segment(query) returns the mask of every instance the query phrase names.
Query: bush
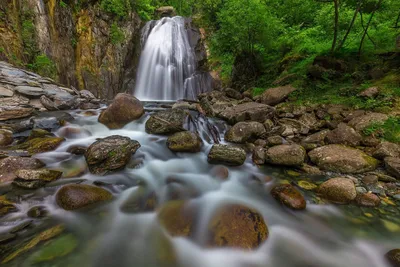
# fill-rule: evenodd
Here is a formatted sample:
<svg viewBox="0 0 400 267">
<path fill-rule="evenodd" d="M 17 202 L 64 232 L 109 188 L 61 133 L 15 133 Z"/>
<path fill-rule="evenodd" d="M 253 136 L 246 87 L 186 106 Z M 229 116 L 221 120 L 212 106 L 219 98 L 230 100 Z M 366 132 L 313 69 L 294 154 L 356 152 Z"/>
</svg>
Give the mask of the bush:
<svg viewBox="0 0 400 267">
<path fill-rule="evenodd" d="M 100 4 L 102 9 L 107 12 L 112 14 L 117 17 L 121 19 L 127 17 L 128 13 L 131 8 L 130 3 L 126 0 L 101 0 Z"/>
<path fill-rule="evenodd" d="M 53 61 L 45 55 L 41 53 L 41 55 L 36 56 L 33 64 L 28 64 L 28 68 L 29 68 L 43 76 L 48 77 L 55 79 L 57 75 L 57 70 L 55 65 Z"/>
<path fill-rule="evenodd" d="M 110 28 L 110 35 L 111 43 L 115 45 L 119 44 L 123 42 L 125 38 L 125 36 L 122 30 L 118 27 L 117 23 L 113 22 Z"/>
</svg>

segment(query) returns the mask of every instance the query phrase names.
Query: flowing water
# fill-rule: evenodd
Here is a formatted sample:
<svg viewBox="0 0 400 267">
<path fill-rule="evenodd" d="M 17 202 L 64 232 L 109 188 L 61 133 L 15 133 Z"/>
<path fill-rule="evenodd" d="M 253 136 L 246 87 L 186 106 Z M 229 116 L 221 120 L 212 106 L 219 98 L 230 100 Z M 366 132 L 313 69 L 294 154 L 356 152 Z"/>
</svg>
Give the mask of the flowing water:
<svg viewBox="0 0 400 267">
<path fill-rule="evenodd" d="M 151 21 L 147 23 L 143 30 L 141 40 L 143 49 L 138 70 L 136 87 L 133 94 L 140 100 L 166 100 L 189 99 L 195 99 L 199 93 L 203 92 L 211 87 L 211 80 L 207 75 L 203 75 L 197 71 L 197 64 L 194 49 L 190 43 L 184 17 L 175 17 L 173 18 L 164 18 L 158 21 Z"/>
<path fill-rule="evenodd" d="M 166 137 L 146 134 L 144 130 L 144 124 L 149 115 L 118 130 L 110 130 L 96 121 L 99 111 L 89 116 L 85 112 L 73 111 L 72 115 L 77 119 L 54 134 L 63 135 L 68 127 L 80 130 L 71 136 L 55 151 L 34 156 L 46 163 L 47 167 L 64 171 L 72 177 L 58 180 L 44 188 L 33 191 L 10 191 L 8 197 L 18 199 L 19 211 L 2 218 L 0 222 L 0 232 L 4 232 L 17 223 L 28 220 L 26 213 L 32 206 L 43 205 L 50 211 L 48 220 L 35 219 L 33 230 L 26 230 L 26 235 L 53 223 L 62 223 L 79 242 L 71 248 L 67 246 L 52 251 L 57 257 L 35 264 L 40 246 L 18 256 L 16 260 L 1 266 L 117 266 L 121 267 L 144 266 L 218 267 L 222 266 L 239 267 L 261 267 L 314 266 L 335 267 L 350 266 L 355 267 L 386 266 L 382 255 L 388 250 L 400 246 L 400 237 L 381 225 L 382 214 L 399 214 L 397 208 L 387 209 L 381 214 L 379 209 L 314 204 L 316 197 L 304 190 L 308 203 L 307 210 L 300 212 L 293 212 L 276 203 L 269 195 L 269 190 L 274 184 L 293 180 L 305 179 L 316 182 L 326 177 L 290 177 L 283 170 L 272 168 L 259 168 L 253 165 L 249 156 L 243 167 L 229 167 L 229 178 L 224 180 L 215 177 L 215 166 L 207 164 L 207 155 L 212 145 L 212 138 L 205 129 L 203 120 L 198 120 L 197 127 L 204 142 L 202 151 L 194 154 L 184 153 L 173 153 L 166 148 Z M 242 204 L 258 210 L 263 216 L 269 228 L 269 238 L 257 249 L 253 251 L 226 248 L 212 249 L 201 246 L 207 224 L 213 211 L 218 207 L 229 203 Z M 154 192 L 159 202 L 157 207 L 170 200 L 172 186 L 183 192 L 196 192 L 196 197 L 189 200 L 201 207 L 201 218 L 196 230 L 195 242 L 182 238 L 173 238 L 167 234 L 157 220 L 156 212 L 131 213 L 123 208 L 126 201 L 143 189 Z M 69 147 L 77 145 L 88 146 L 96 140 L 111 135 L 123 135 L 140 142 L 141 146 L 126 169 L 104 177 L 94 175 L 85 170 L 84 156 L 75 156 L 66 152 Z M 69 212 L 58 207 L 55 202 L 55 192 L 63 184 L 72 182 L 95 183 L 113 192 L 114 200 L 108 203 L 99 204 L 87 211 Z M 218 120 L 211 123 L 220 131 L 222 141 L 226 125 Z M 172 176 L 177 183 L 167 182 Z M 366 213 L 373 215 L 365 217 Z"/>
</svg>

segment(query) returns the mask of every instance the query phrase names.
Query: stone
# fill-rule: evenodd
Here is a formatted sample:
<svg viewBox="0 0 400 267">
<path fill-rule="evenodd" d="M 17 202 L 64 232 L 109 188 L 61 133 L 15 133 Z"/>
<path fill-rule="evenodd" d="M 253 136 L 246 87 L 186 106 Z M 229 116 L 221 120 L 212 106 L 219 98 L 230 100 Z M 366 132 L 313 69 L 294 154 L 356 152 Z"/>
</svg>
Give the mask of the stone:
<svg viewBox="0 0 400 267">
<path fill-rule="evenodd" d="M 295 210 L 304 210 L 306 207 L 306 202 L 302 194 L 296 189 L 291 185 L 287 184 L 281 184 L 283 185 L 278 185 L 274 187 L 271 191 L 271 195 L 278 201 L 289 208 Z"/>
<path fill-rule="evenodd" d="M 266 147 L 267 145 L 267 141 L 263 139 L 257 139 L 254 143 L 255 147 L 256 146 Z"/>
<path fill-rule="evenodd" d="M 365 90 L 358 94 L 358 96 L 368 98 L 374 98 L 379 95 L 380 91 L 381 90 L 377 87 L 372 87 L 365 89 Z"/>
<path fill-rule="evenodd" d="M 252 158 L 253 162 L 258 165 L 263 165 L 265 162 L 265 152 L 266 150 L 261 146 L 256 146 L 253 151 Z"/>
<path fill-rule="evenodd" d="M 18 236 L 15 234 L 7 233 L 3 233 L 1 234 L 0 235 L 0 244 L 8 243 L 9 242 L 15 239 Z"/>
<path fill-rule="evenodd" d="M 310 130 L 314 131 L 318 130 L 322 126 L 321 122 L 317 119 L 314 113 L 313 112 L 311 113 L 306 113 L 300 116 L 299 121 L 303 125 L 310 129 Z"/>
<path fill-rule="evenodd" d="M 252 102 L 248 102 L 234 106 L 226 108 L 217 116 L 227 121 L 231 125 L 244 121 L 252 121 L 263 122 L 274 117 L 274 109 L 270 106 L 264 104 Z"/>
<path fill-rule="evenodd" d="M 67 149 L 67 152 L 75 155 L 84 155 L 86 153 L 87 149 L 87 147 L 79 146 L 72 146 Z"/>
<path fill-rule="evenodd" d="M 193 153 L 200 152 L 202 145 L 202 141 L 198 134 L 189 131 L 185 131 L 183 132 L 179 132 L 172 135 L 168 137 L 167 142 L 167 146 L 171 151 L 176 152 L 189 152 Z"/>
<path fill-rule="evenodd" d="M 29 189 L 36 189 L 44 186 L 48 183 L 54 181 L 58 179 L 62 176 L 62 172 L 54 170 L 42 169 L 38 169 L 34 170 L 30 169 L 22 169 L 16 171 L 15 174 L 18 177 L 14 179 L 14 180 L 12 184 L 21 187 Z"/>
<path fill-rule="evenodd" d="M 265 157 L 266 163 L 277 165 L 288 166 L 301 166 L 305 160 L 306 152 L 304 148 L 299 145 L 293 144 L 289 144 L 285 145 L 280 145 L 269 148 L 266 152 Z"/>
<path fill-rule="evenodd" d="M 378 177 L 378 176 L 370 174 L 371 175 L 367 175 L 362 178 L 362 182 L 367 185 L 374 184 L 376 184 L 377 183 L 379 178 Z"/>
<path fill-rule="evenodd" d="M 385 159 L 387 157 L 400 157 L 400 145 L 393 143 L 387 142 L 383 142 L 377 146 L 375 151 L 373 153 L 373 157 L 374 157 L 381 160 Z"/>
<path fill-rule="evenodd" d="M 39 160 L 34 158 L 22 157 L 6 157 L 8 158 L 1 159 L 0 162 L 0 183 L 9 182 L 13 180 L 17 177 L 15 173 L 19 170 L 24 169 L 38 169 L 44 167 L 44 163 Z"/>
<path fill-rule="evenodd" d="M 29 153 L 30 155 L 34 155 L 34 154 L 47 152 L 55 150 L 61 143 L 65 141 L 65 139 L 60 137 L 43 137 L 45 138 L 39 137 L 41 138 L 37 138 L 31 139 L 21 144 L 14 147 L 12 148 L 19 149 L 26 149 Z"/>
<path fill-rule="evenodd" d="M 255 122 L 251 121 L 253 122 L 239 122 L 237 123 L 226 132 L 225 136 L 225 140 L 229 142 L 236 143 L 244 143 L 249 141 L 253 141 L 265 134 L 265 128 L 263 124 L 259 122 Z"/>
<path fill-rule="evenodd" d="M 226 88 L 225 90 L 224 88 L 224 91 L 227 97 L 233 98 L 234 99 L 239 100 L 243 99 L 243 95 L 238 91 L 234 89 L 230 88 Z"/>
<path fill-rule="evenodd" d="M 376 195 L 372 193 L 364 193 L 360 194 L 357 194 L 357 196 L 355 200 L 356 202 L 359 206 L 368 207 L 378 207 L 380 204 L 380 198 Z"/>
<path fill-rule="evenodd" d="M 16 86 L 15 89 L 15 91 L 29 98 L 41 97 L 40 96 L 45 94 L 45 92 L 41 87 L 23 86 Z"/>
<path fill-rule="evenodd" d="M 367 113 L 367 114 L 357 117 L 351 120 L 348 124 L 349 126 L 353 127 L 356 131 L 361 132 L 366 128 L 372 124 L 375 123 L 381 123 L 385 121 L 389 118 L 388 115 L 380 113 Z"/>
<path fill-rule="evenodd" d="M 386 157 L 384 161 L 387 172 L 391 175 L 392 175 L 398 179 L 400 179 L 400 158 L 390 157 Z"/>
<path fill-rule="evenodd" d="M 95 95 L 91 92 L 87 90 L 83 90 L 79 91 L 80 98 L 81 97 L 85 99 L 90 100 L 96 99 Z M 118 96 L 117 94 L 116 99 Z"/>
<path fill-rule="evenodd" d="M 245 162 L 246 158 L 246 151 L 241 148 L 232 146 L 224 145 L 216 144 L 218 145 L 213 145 L 208 155 L 208 162 L 211 164 L 219 164 L 231 166 L 239 166 L 243 164 Z"/>
<path fill-rule="evenodd" d="M 123 93 L 119 93 L 115 98 L 112 104 L 105 110 L 99 115 L 98 121 L 106 126 L 111 129 L 118 129 L 123 127 L 127 124 L 140 118 L 141 118 L 144 113 L 144 109 L 142 103 L 138 99 L 131 95 Z"/>
<path fill-rule="evenodd" d="M 218 165 L 214 167 L 213 167 L 210 172 L 210 175 L 217 178 L 218 179 L 223 180 L 227 180 L 229 176 L 229 169 L 226 167 L 222 165 Z"/>
<path fill-rule="evenodd" d="M 318 167 L 312 166 L 304 163 L 303 165 L 298 168 L 300 170 L 305 173 L 313 175 L 322 175 L 323 173 Z"/>
<path fill-rule="evenodd" d="M 12 97 L 14 94 L 13 90 L 6 88 L 2 86 L 0 86 L 0 97 Z"/>
<path fill-rule="evenodd" d="M 5 196 L 0 196 L 0 217 L 1 217 L 10 213 L 18 211 L 17 210 L 17 208 L 15 204 L 7 200 Z"/>
<path fill-rule="evenodd" d="M 305 138 L 301 141 L 302 146 L 305 147 L 306 150 L 311 150 L 318 147 L 326 145 L 325 144 L 325 138 L 330 131 L 326 129 L 321 131 L 310 135 Z"/>
<path fill-rule="evenodd" d="M 65 125 L 66 122 L 72 122 L 74 119 L 74 117 L 68 113 L 63 111 L 49 111 L 45 112 L 42 112 L 30 120 L 34 123 L 33 128 L 45 129 L 50 131 L 53 130 L 60 128 L 60 127 Z"/>
<path fill-rule="evenodd" d="M 385 257 L 392 267 L 399 267 L 400 265 L 400 249 L 395 249 L 391 250 L 385 254 Z M 397 39 L 399 39 L 398 43 L 400 44 L 400 38 Z M 399 46 L 400 48 L 400 45 Z"/>
<path fill-rule="evenodd" d="M 291 93 L 295 91 L 297 89 L 290 85 L 286 85 L 288 86 L 285 86 L 267 89 L 265 92 L 263 92 L 259 98 L 259 100 L 261 103 L 273 106 L 278 104 L 284 101 L 288 97 L 290 93 Z"/>
<path fill-rule="evenodd" d="M 0 121 L 10 120 L 13 119 L 24 118 L 29 116 L 33 114 L 34 109 L 30 107 L 14 106 L 4 106 L 0 105 Z"/>
<path fill-rule="evenodd" d="M 145 128 L 146 132 L 150 134 L 169 135 L 177 132 L 186 131 L 183 127 L 184 122 L 187 116 L 184 110 L 178 109 L 169 110 L 158 112 L 150 116 L 150 118 L 146 121 Z"/>
<path fill-rule="evenodd" d="M 131 214 L 147 212 L 153 212 L 157 204 L 157 197 L 154 191 L 150 190 L 145 186 L 140 186 L 133 191 L 123 202 L 120 207 L 120 210 L 125 213 Z"/>
<path fill-rule="evenodd" d="M 130 160 L 132 155 L 140 148 L 139 142 L 129 139 L 131 138 L 115 135 L 113 135 L 99 140 L 90 145 L 85 154 L 85 156 L 90 172 L 94 174 L 101 175 L 124 168 L 128 164 Z"/>
<path fill-rule="evenodd" d="M 56 201 L 58 205 L 62 208 L 66 210 L 76 210 L 87 206 L 96 203 L 104 201 L 111 200 L 112 198 L 112 194 L 106 190 L 98 187 L 89 185 L 81 184 L 72 184 L 63 186 L 57 193 L 56 196 Z"/>
<path fill-rule="evenodd" d="M 356 131 L 351 127 L 347 125 L 344 123 L 339 123 L 338 127 L 335 129 L 327 133 L 325 140 L 327 144 L 341 144 L 349 146 L 359 146 L 362 139 L 362 138 L 361 134 Z"/>
<path fill-rule="evenodd" d="M 0 130 L 0 147 L 7 146 L 11 144 L 12 144 L 13 140 L 13 135 L 12 131 L 1 129 Z"/>
<path fill-rule="evenodd" d="M 170 6 L 161 6 L 163 7 L 159 7 L 156 11 L 156 13 L 160 18 L 167 17 L 172 17 L 176 16 L 176 12 L 174 7 Z"/>
<path fill-rule="evenodd" d="M 30 208 L 27 213 L 28 217 L 35 218 L 41 218 L 46 217 L 49 213 L 46 207 L 44 206 L 37 206 Z"/>
<path fill-rule="evenodd" d="M 284 137 L 291 136 L 298 134 L 308 134 L 308 133 L 310 129 L 308 127 L 298 120 L 297 120 L 285 118 L 284 119 L 280 119 L 278 123 L 284 128 L 284 131 L 280 134 Z"/>
<path fill-rule="evenodd" d="M 166 203 L 160 208 L 158 212 L 157 217 L 163 227 L 168 231 L 170 235 L 175 236 L 181 236 L 188 237 L 192 235 L 195 219 L 196 221 L 196 214 L 197 210 L 188 203 L 184 201 L 180 200 L 174 200 Z"/>
<path fill-rule="evenodd" d="M 312 162 L 318 166 L 318 167 L 323 170 L 344 173 L 361 173 L 375 170 L 377 167 L 379 162 L 375 159 L 369 156 L 363 152 L 357 149 L 344 146 L 340 145 L 328 145 L 321 147 L 317 148 L 309 152 L 309 156 Z"/>
<path fill-rule="evenodd" d="M 339 204 L 347 204 L 354 200 L 357 194 L 354 183 L 351 179 L 346 178 L 342 177 L 338 177 L 336 178 L 332 178 L 328 180 L 321 184 L 318 188 L 318 193 L 324 198 L 332 202 Z"/>
<path fill-rule="evenodd" d="M 267 145 L 271 147 L 272 146 L 282 145 L 282 144 L 286 143 L 286 140 L 280 136 L 278 135 L 273 135 L 275 136 L 271 136 L 267 138 Z"/>
<path fill-rule="evenodd" d="M 96 103 L 86 102 L 84 102 L 79 104 L 79 108 L 83 110 L 95 109 L 99 109 L 100 108 L 100 104 Z"/>
</svg>

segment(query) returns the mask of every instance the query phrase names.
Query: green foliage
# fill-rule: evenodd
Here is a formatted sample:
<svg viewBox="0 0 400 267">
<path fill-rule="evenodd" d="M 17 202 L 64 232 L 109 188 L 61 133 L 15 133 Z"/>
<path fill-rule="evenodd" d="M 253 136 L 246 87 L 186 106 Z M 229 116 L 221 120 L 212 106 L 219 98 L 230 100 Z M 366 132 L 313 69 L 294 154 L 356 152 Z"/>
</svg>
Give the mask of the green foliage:
<svg viewBox="0 0 400 267">
<path fill-rule="evenodd" d="M 155 6 L 153 6 L 153 2 L 155 1 L 149 0 L 133 0 L 131 3 L 131 5 L 138 14 L 142 20 L 143 20 L 147 21 L 152 19 L 155 10 Z"/>
<path fill-rule="evenodd" d="M 57 75 L 57 70 L 55 65 L 53 61 L 45 55 L 41 54 L 36 56 L 34 61 L 32 64 L 28 64 L 27 67 L 38 73 L 43 76 L 48 77 L 55 79 Z"/>
<path fill-rule="evenodd" d="M 130 2 L 127 0 L 101 0 L 100 5 L 103 10 L 114 15 L 115 16 L 121 19 L 126 18 L 130 9 L 131 9 Z"/>
<path fill-rule="evenodd" d="M 381 138 L 387 141 L 396 143 L 400 143 L 400 118 L 398 117 L 390 117 L 389 119 L 382 123 L 373 123 L 363 130 L 364 135 L 368 136 L 372 136 L 376 137 Z"/>
<path fill-rule="evenodd" d="M 110 28 L 110 35 L 111 43 L 115 45 L 119 44 L 123 42 L 125 38 L 125 36 L 122 30 L 118 27 L 117 23 L 113 22 Z"/>
<path fill-rule="evenodd" d="M 61 0 L 60 3 L 60 7 L 65 8 L 69 7 L 68 6 L 65 2 Z"/>
</svg>

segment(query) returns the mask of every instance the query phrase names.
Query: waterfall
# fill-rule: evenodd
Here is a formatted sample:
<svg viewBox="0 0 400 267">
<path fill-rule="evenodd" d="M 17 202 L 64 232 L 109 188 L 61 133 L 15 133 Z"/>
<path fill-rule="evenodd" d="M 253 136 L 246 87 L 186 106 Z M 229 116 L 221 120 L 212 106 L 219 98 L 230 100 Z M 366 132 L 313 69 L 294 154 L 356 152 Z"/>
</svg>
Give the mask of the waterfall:
<svg viewBox="0 0 400 267">
<path fill-rule="evenodd" d="M 184 17 L 174 17 L 172 18 L 164 18 L 158 21 L 151 21 L 147 23 L 142 32 L 141 42 L 143 47 L 137 77 L 137 81 L 134 95 L 141 100 L 166 100 L 189 99 L 195 99 L 199 93 L 209 90 L 211 87 L 211 78 L 209 74 L 197 71 L 197 65 L 194 47 L 191 46 Z"/>
</svg>

